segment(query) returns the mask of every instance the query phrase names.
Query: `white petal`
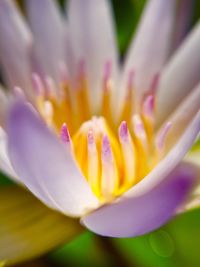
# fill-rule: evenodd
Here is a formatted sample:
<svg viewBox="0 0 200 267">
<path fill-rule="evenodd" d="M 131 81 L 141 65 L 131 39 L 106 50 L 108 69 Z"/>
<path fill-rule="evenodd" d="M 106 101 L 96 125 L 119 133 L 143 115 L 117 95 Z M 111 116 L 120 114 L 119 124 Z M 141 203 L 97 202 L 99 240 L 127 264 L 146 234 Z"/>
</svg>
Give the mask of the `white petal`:
<svg viewBox="0 0 200 267">
<path fill-rule="evenodd" d="M 21 15 L 17 9 L 14 1 L 8 0 L 1 0 L 0 3 L 0 62 L 2 65 L 6 81 L 12 90 L 15 85 L 23 88 L 29 96 L 31 95 L 30 64 L 30 56 L 32 40 L 29 30 L 26 26 Z"/>
<path fill-rule="evenodd" d="M 127 83 L 128 76 L 131 70 L 134 70 L 135 74 L 134 84 L 136 91 L 136 104 L 140 100 L 145 91 L 147 91 L 149 88 L 153 78 L 161 70 L 167 59 L 169 54 L 172 37 L 173 24 L 175 15 L 175 7 L 176 1 L 174 0 L 162 1 L 164 0 L 149 0 L 141 20 L 136 36 L 131 45 L 126 58 L 122 79 L 122 99 L 125 95 L 125 91 Z"/>
<path fill-rule="evenodd" d="M 74 56 L 74 61 L 76 68 L 73 75 L 77 75 L 77 68 L 81 60 L 85 62 L 89 80 L 91 104 L 94 110 L 98 110 L 101 102 L 102 85 L 103 77 L 103 73 L 106 62 L 110 61 L 112 65 L 112 76 L 115 80 L 117 73 L 117 52 L 114 27 L 109 1 L 105 0 L 70 0 L 68 6 L 69 28 L 69 33 Z"/>
<path fill-rule="evenodd" d="M 159 126 L 163 121 L 189 93 L 197 84 L 200 80 L 199 74 L 200 66 L 200 55 L 199 51 L 200 45 L 200 23 L 199 23 L 182 45 L 178 51 L 173 57 L 165 68 L 162 74 L 160 85 L 158 89 L 157 102 L 157 122 Z"/>
<path fill-rule="evenodd" d="M 197 113 L 200 109 L 200 82 L 190 93 L 175 111 L 175 112 L 166 120 L 171 122 L 172 126 L 167 136 L 165 147 L 166 145 L 166 150 L 169 150 L 177 141 L 191 122 Z"/>
<path fill-rule="evenodd" d="M 61 14 L 55 1 L 51 0 L 26 0 L 26 6 L 29 23 L 34 36 L 34 50 L 36 54 L 36 60 L 42 70 L 44 74 L 49 75 L 56 80 L 58 80 L 59 72 L 59 65 L 65 58 L 64 35 L 63 20 Z"/>
<path fill-rule="evenodd" d="M 16 178 L 17 176 L 12 167 L 8 156 L 7 147 L 7 137 L 5 132 L 0 126 L 0 170 L 10 177 L 11 178 L 16 181 L 19 180 Z"/>
<path fill-rule="evenodd" d="M 29 105 L 17 101 L 11 109 L 8 122 L 8 135 L 9 155 L 13 166 L 21 181 L 41 200 L 47 205 L 57 209 L 68 215 L 75 216 L 79 216 L 86 212 L 88 209 L 96 207 L 98 205 L 98 201 L 94 195 L 85 179 L 81 174 L 74 161 L 70 153 L 50 130 L 46 126 L 36 112 Z"/>
</svg>

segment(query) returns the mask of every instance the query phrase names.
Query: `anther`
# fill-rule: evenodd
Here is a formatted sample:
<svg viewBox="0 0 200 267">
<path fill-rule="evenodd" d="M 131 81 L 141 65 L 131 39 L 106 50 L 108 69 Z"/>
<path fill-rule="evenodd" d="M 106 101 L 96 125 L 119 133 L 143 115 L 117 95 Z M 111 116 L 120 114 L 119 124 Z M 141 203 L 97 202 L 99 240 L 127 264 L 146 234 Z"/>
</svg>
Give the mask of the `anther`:
<svg viewBox="0 0 200 267">
<path fill-rule="evenodd" d="M 62 83 L 67 84 L 68 82 L 68 74 L 66 64 L 63 62 L 59 62 L 58 68 L 59 72 L 59 78 L 61 82 Z"/>
<path fill-rule="evenodd" d="M 37 73 L 33 73 L 32 76 L 32 80 L 33 88 L 37 96 L 41 96 L 44 95 L 44 86 L 42 81 L 40 77 Z"/>
<path fill-rule="evenodd" d="M 50 101 L 46 100 L 45 102 L 44 100 L 43 110 L 42 112 L 46 120 L 47 124 L 51 127 L 53 124 L 53 111 L 54 113 L 52 103 Z"/>
<path fill-rule="evenodd" d="M 135 71 L 134 70 L 131 70 L 128 75 L 128 80 L 127 85 L 128 91 L 134 87 L 134 86 L 133 82 L 134 84 Z"/>
<path fill-rule="evenodd" d="M 89 129 L 87 138 L 88 146 L 88 181 L 96 195 L 99 196 L 100 196 L 100 191 L 99 174 L 99 162 L 97 148 L 96 146 L 94 134 L 92 129 Z"/>
<path fill-rule="evenodd" d="M 142 143 L 144 148 L 146 149 L 147 147 L 147 136 L 145 130 L 144 125 L 142 120 L 138 114 L 136 114 L 132 117 L 133 129 L 134 133 L 137 139 Z"/>
<path fill-rule="evenodd" d="M 151 94 L 155 95 L 159 84 L 160 78 L 160 73 L 156 73 L 154 76 L 150 85 L 150 89 L 149 90 Z"/>
<path fill-rule="evenodd" d="M 68 128 L 67 127 L 66 123 L 63 123 L 62 128 L 61 126 L 61 131 L 60 135 L 61 139 L 63 142 L 64 143 L 71 143 L 71 139 Z"/>
<path fill-rule="evenodd" d="M 47 90 L 47 94 L 50 96 L 55 96 L 57 91 L 56 88 L 56 86 L 54 80 L 53 81 L 52 77 L 48 76 L 46 77 L 45 78 L 45 85 Z"/>
<path fill-rule="evenodd" d="M 154 115 L 154 103 L 155 105 L 154 97 L 153 95 L 149 95 L 144 101 L 143 106 L 143 113 L 144 117 L 149 119 L 153 119 Z"/>
<path fill-rule="evenodd" d="M 110 80 L 112 71 L 112 63 L 109 59 L 108 61 L 106 61 L 104 68 L 104 74 L 103 78 L 104 84 L 108 82 Z"/>
<path fill-rule="evenodd" d="M 167 135 L 172 125 L 173 124 L 169 121 L 165 123 L 165 124 L 158 133 L 156 137 L 155 144 L 156 142 L 156 147 L 158 151 L 158 152 L 162 154 L 163 150 L 164 150 L 165 142 Z"/>
<path fill-rule="evenodd" d="M 107 135 L 104 135 L 102 139 L 102 143 L 101 160 L 102 166 L 101 185 L 101 189 L 103 197 L 104 197 L 107 199 L 111 199 L 114 197 L 114 193 L 118 186 L 118 174 L 117 172 L 115 160 L 113 155 L 111 145 L 109 139 Z"/>
<path fill-rule="evenodd" d="M 121 145 L 122 149 L 122 153 L 124 161 L 125 171 L 125 179 L 124 184 L 125 188 L 126 186 L 128 187 L 134 183 L 135 177 L 136 159 L 135 152 L 135 148 L 132 139 L 128 130 L 127 124 L 124 120 L 120 125 L 119 130 L 119 138 Z"/>
</svg>

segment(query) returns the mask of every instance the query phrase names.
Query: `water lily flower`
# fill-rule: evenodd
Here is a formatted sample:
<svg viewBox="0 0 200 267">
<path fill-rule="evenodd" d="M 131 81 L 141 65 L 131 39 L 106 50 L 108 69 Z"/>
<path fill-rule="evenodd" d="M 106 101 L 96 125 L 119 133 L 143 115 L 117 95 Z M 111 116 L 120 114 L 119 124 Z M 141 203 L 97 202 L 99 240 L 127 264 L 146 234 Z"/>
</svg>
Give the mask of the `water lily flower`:
<svg viewBox="0 0 200 267">
<path fill-rule="evenodd" d="M 183 17 L 177 34 L 173 27 L 177 22 L 175 0 L 149 0 L 146 7 L 134 39 L 131 44 L 123 64 L 119 63 L 114 26 L 109 0 L 70 0 L 67 5 L 67 19 L 62 17 L 54 1 L 48 0 L 26 0 L 27 24 L 12 0 L 0 0 L 0 60 L 5 81 L 10 89 L 9 96 L 14 87 L 15 97 L 9 97 L 1 92 L 3 98 L 1 116 L 1 168 L 15 179 L 24 185 L 47 206 L 68 216 L 79 218 L 85 227 L 100 235 L 116 237 L 131 237 L 141 235 L 158 228 L 176 214 L 183 203 L 192 196 L 199 172 L 198 166 L 188 163 L 184 158 L 199 134 L 200 128 L 200 82 L 199 78 L 200 60 L 199 52 L 200 40 L 200 24 L 196 25 L 177 49 L 177 36 L 183 36 L 186 28 Z"/>
</svg>

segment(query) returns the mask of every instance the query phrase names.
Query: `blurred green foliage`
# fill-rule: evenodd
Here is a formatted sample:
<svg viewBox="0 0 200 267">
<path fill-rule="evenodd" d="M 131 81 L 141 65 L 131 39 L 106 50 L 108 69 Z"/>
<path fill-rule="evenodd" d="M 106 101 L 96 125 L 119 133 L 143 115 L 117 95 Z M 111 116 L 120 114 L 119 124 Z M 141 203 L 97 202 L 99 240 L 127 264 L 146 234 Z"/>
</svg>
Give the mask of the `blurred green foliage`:
<svg viewBox="0 0 200 267">
<path fill-rule="evenodd" d="M 14 182 L 11 181 L 7 176 L 0 172 L 0 186 L 10 185 L 14 183 Z"/>
<path fill-rule="evenodd" d="M 144 6 L 146 0 L 128 0 L 124 1 L 120 0 L 113 0 L 112 3 L 115 17 L 117 32 L 117 37 L 119 49 L 121 53 L 121 55 L 124 55 L 131 40 L 133 36 Z"/>
<path fill-rule="evenodd" d="M 80 224 L 79 221 L 63 215 L 48 208 L 29 192 L 20 186 L 6 184 L 6 186 L 0 186 L 0 267 L 3 263 L 10 264 L 16 264 L 16 262 L 20 262 L 32 259 L 33 258 L 38 257 L 54 249 L 55 247 L 70 241 L 85 230 Z"/>
</svg>

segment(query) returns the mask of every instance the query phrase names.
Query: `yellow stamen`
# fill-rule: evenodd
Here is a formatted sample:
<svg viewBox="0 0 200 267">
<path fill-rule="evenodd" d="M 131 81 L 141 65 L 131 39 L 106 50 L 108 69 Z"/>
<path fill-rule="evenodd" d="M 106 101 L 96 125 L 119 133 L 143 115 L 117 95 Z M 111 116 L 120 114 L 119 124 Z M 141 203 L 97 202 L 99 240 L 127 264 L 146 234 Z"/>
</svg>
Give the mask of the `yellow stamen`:
<svg viewBox="0 0 200 267">
<path fill-rule="evenodd" d="M 73 111 L 69 93 L 69 85 L 65 82 L 64 84 L 64 82 L 60 84 L 60 96 L 59 101 L 58 101 L 54 98 L 51 99 L 54 109 L 54 111 L 53 118 L 57 129 L 59 130 L 65 121 L 71 134 L 73 134 L 75 130 L 75 127 L 73 119 L 73 115 L 74 111 Z"/>
<path fill-rule="evenodd" d="M 88 84 L 87 79 L 84 73 L 82 73 L 79 80 L 78 88 L 75 91 L 74 89 L 75 101 L 75 105 L 76 115 L 75 117 L 77 126 L 79 125 L 90 118 L 91 113 L 90 108 L 88 94 Z"/>
<path fill-rule="evenodd" d="M 135 147 L 132 140 L 131 136 L 128 130 L 127 123 L 124 121 L 123 121 L 120 126 L 119 131 L 119 138 L 122 150 L 123 161 L 124 165 L 124 170 L 125 180 L 124 189 L 122 190 L 125 190 L 135 183 L 136 175 L 136 156 Z"/>
<path fill-rule="evenodd" d="M 136 113 L 135 103 L 133 103 L 134 98 L 133 72 L 130 72 L 127 90 L 127 95 L 121 115 L 122 122 L 121 124 L 114 122 L 111 107 L 111 101 L 113 89 L 113 82 L 111 76 L 110 62 L 105 67 L 105 75 L 103 78 L 103 90 L 101 112 L 102 117 L 91 116 L 90 105 L 88 95 L 89 90 L 87 76 L 85 70 L 84 62 L 82 62 L 76 88 L 71 88 L 66 75 L 60 84 L 59 91 L 55 96 L 55 85 L 51 79 L 46 79 L 46 88 L 37 74 L 34 79 L 35 86 L 37 90 L 36 104 L 40 113 L 50 127 L 58 133 L 61 139 L 66 145 L 66 149 L 69 149 L 86 179 L 92 190 L 102 203 L 109 202 L 133 186 L 146 176 L 148 173 L 163 156 L 165 138 L 170 125 L 166 125 L 161 133 L 155 139 L 154 128 L 154 95 L 148 92 L 144 98 L 142 108 Z M 116 130 L 119 127 L 118 137 Z"/>
<path fill-rule="evenodd" d="M 111 79 L 108 79 L 108 80 L 104 82 L 103 96 L 102 101 L 102 114 L 105 119 L 111 124 L 113 123 L 113 120 L 111 106 L 111 93 L 113 89 L 113 83 Z"/>
<path fill-rule="evenodd" d="M 114 196 L 115 196 L 118 189 L 119 183 L 118 173 L 116 163 L 113 154 L 110 142 L 108 138 L 108 136 L 104 135 L 102 139 L 101 161 L 102 166 L 101 183 L 101 189 L 103 198 L 107 200 L 107 201 L 112 200 Z"/>
<path fill-rule="evenodd" d="M 142 117 L 148 140 L 148 142 L 149 144 L 153 142 L 154 134 L 154 97 L 153 95 L 149 95 L 144 101 L 142 111 Z"/>
<path fill-rule="evenodd" d="M 96 194 L 99 198 L 101 196 L 100 191 L 100 180 L 99 173 L 100 175 L 99 164 L 99 157 L 96 145 L 94 134 L 92 130 L 90 129 L 88 133 L 88 176 L 88 181 L 91 186 L 92 189 Z"/>
<path fill-rule="evenodd" d="M 125 100 L 122 111 L 120 118 L 120 122 L 122 121 L 126 121 L 130 127 L 130 122 L 132 114 L 133 114 L 133 110 L 134 106 L 133 107 L 134 91 L 134 86 L 133 81 L 134 77 L 134 73 L 132 70 L 129 74 L 128 80 L 127 89 Z"/>
<path fill-rule="evenodd" d="M 148 151 L 148 143 L 146 134 L 142 120 L 139 115 L 134 115 L 132 119 L 134 136 L 134 142 L 136 146 L 137 160 L 136 165 L 137 163 L 137 173 L 136 178 L 137 176 L 137 181 L 139 181 L 147 174 L 149 170 L 148 157 L 149 156 Z"/>
</svg>

